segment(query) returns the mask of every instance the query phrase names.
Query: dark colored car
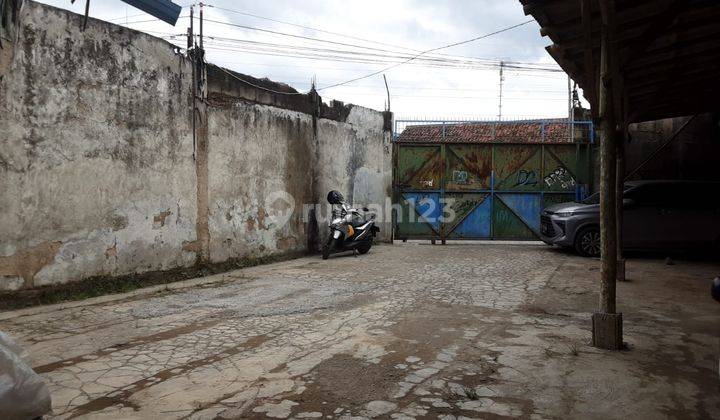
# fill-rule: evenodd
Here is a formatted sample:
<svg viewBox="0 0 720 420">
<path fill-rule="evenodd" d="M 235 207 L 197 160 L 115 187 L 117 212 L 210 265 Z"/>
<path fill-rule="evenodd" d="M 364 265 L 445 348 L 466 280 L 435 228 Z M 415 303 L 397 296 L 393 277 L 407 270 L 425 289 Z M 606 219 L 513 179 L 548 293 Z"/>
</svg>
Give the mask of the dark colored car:
<svg viewBox="0 0 720 420">
<path fill-rule="evenodd" d="M 713 247 L 720 243 L 720 183 L 714 182 L 679 181 L 638 181 L 625 183 L 622 241 L 624 249 L 670 249 L 674 250 Z M 548 244 L 574 248 L 581 255 L 595 257 L 600 256 L 599 195 L 595 194 L 580 202 L 572 202 L 559 204 L 547 207 L 541 214 L 541 239 Z"/>
</svg>

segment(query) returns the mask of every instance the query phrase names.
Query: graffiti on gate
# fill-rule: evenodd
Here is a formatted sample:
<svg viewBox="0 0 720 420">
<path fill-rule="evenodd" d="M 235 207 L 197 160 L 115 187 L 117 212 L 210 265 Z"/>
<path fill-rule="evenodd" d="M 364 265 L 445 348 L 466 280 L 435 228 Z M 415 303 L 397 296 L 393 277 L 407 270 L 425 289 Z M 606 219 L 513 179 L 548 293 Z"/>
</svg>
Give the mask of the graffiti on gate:
<svg viewBox="0 0 720 420">
<path fill-rule="evenodd" d="M 452 178 L 454 183 L 461 184 L 467 184 L 468 182 L 468 175 L 467 171 L 457 170 L 453 170 L 453 176 Z"/>
<path fill-rule="evenodd" d="M 544 180 L 548 187 L 552 187 L 558 185 L 563 189 L 567 189 L 575 186 L 576 182 L 572 175 L 568 172 L 566 168 L 561 166 L 556 168 L 556 169 L 545 177 Z"/>
<path fill-rule="evenodd" d="M 453 201 L 452 208 L 456 215 L 457 214 L 465 215 L 478 205 L 478 201 L 473 199 L 462 199 L 460 200 Z"/>
<path fill-rule="evenodd" d="M 523 169 L 518 172 L 516 176 L 516 182 L 514 187 L 523 186 L 534 186 L 538 184 L 537 177 L 537 173 L 533 170 L 525 170 Z"/>
</svg>

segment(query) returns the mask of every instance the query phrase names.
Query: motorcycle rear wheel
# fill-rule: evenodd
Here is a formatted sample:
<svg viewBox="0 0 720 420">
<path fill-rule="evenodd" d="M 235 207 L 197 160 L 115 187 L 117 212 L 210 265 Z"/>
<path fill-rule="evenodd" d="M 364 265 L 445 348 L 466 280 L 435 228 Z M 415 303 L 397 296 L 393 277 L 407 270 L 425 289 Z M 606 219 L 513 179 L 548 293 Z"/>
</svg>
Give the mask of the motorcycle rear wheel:
<svg viewBox="0 0 720 420">
<path fill-rule="evenodd" d="M 334 240 L 332 233 L 328 238 L 324 244 L 322 248 L 322 258 L 323 260 L 327 260 L 332 252 L 334 245 L 335 240 Z"/>
<path fill-rule="evenodd" d="M 372 242 L 367 242 L 367 244 L 364 244 L 358 247 L 357 249 L 359 254 L 365 254 L 369 252 L 372 246 Z"/>
</svg>

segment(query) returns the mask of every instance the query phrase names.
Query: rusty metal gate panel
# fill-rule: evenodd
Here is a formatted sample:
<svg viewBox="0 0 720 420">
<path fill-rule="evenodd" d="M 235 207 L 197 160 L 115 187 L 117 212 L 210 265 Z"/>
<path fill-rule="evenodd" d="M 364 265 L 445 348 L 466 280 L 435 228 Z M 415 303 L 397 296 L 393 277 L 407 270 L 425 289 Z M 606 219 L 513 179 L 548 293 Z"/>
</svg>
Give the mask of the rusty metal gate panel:
<svg viewBox="0 0 720 420">
<path fill-rule="evenodd" d="M 445 181 L 443 185 L 443 201 L 446 206 L 447 220 L 443 219 L 442 233 L 444 238 L 460 239 L 481 238 L 486 239 L 491 237 L 490 226 L 481 222 L 487 219 L 492 210 L 492 197 L 489 192 L 492 188 L 492 145 L 464 145 L 446 145 L 445 155 L 446 159 L 445 172 Z"/>
<path fill-rule="evenodd" d="M 403 147 L 399 150 L 396 167 L 396 180 L 399 192 L 396 196 L 399 209 L 396 219 L 396 231 L 402 232 L 409 237 L 430 239 L 440 237 L 441 233 L 440 219 L 441 205 L 442 159 L 441 152 L 444 146 L 436 145 L 428 146 L 411 146 Z"/>
<path fill-rule="evenodd" d="M 540 212 L 548 205 L 582 198 L 590 181 L 590 143 L 513 143 L 406 144 L 397 142 L 395 165 L 396 174 L 395 197 L 396 208 L 395 237 L 399 239 L 429 239 L 433 240 L 474 239 L 535 240 L 539 238 Z"/>
</svg>

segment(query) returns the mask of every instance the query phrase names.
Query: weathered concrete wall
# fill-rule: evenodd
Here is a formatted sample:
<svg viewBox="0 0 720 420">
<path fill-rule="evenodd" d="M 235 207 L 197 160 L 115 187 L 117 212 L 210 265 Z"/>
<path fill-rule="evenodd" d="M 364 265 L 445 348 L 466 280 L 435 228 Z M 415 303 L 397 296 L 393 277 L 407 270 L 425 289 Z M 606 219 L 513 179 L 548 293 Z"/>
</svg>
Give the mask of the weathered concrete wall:
<svg viewBox="0 0 720 420">
<path fill-rule="evenodd" d="M 117 275 L 193 264 L 194 254 L 183 251 L 182 243 L 195 237 L 195 180 L 189 112 L 190 67 L 185 59 L 175 55 L 170 44 L 142 33 L 90 19 L 85 33 L 80 32 L 81 16 L 26 0 L 20 11 L 16 42 L 5 41 L 0 90 L 0 290 L 39 286 L 101 275 Z"/>
<path fill-rule="evenodd" d="M 389 217 L 385 217 L 389 207 L 387 202 L 392 195 L 392 187 L 391 132 L 382 130 L 384 121 L 382 113 L 358 106 L 351 106 L 346 121 L 342 122 L 325 119 L 320 120 L 318 126 L 318 165 L 317 186 L 323 200 L 328 191 L 335 189 L 340 191 L 354 206 L 360 208 L 364 206 L 379 207 L 383 211 L 378 220 L 380 229 L 379 240 L 388 241 L 391 237 L 391 225 Z M 320 237 L 324 238 L 327 231 L 325 226 L 321 226 Z"/>
<path fill-rule="evenodd" d="M 255 256 L 296 251 L 309 248 L 315 250 L 327 231 L 326 221 L 327 213 L 325 197 L 330 190 L 339 189 L 355 206 L 374 204 L 385 207 L 391 196 L 391 115 L 362 107 L 335 102 L 324 104 L 316 94 L 299 94 L 287 85 L 223 70 L 211 65 L 208 69 L 210 144 L 210 200 L 211 260 L 217 261 L 242 255 Z M 391 238 L 391 222 L 382 220 L 379 240 L 386 241 Z M 308 208 L 316 204 L 322 205 L 317 210 L 318 224 L 313 223 Z M 290 208 L 294 209 L 288 217 L 281 217 Z"/>
<path fill-rule="evenodd" d="M 211 260 L 217 262 L 244 256 L 250 257 L 304 250 L 307 244 L 306 227 L 301 217 L 303 204 L 312 202 L 312 175 L 315 169 L 312 115 L 277 108 L 240 102 L 227 107 L 210 108 L 209 115 L 210 142 L 209 157 L 209 204 L 210 212 Z M 282 216 L 286 213 L 291 213 L 288 218 Z"/>
<path fill-rule="evenodd" d="M 320 203 L 316 215 L 326 217 L 325 195 L 332 189 L 340 190 L 350 202 L 357 206 L 376 204 L 384 207 L 391 194 L 391 132 L 384 130 L 384 114 L 363 107 L 338 105 L 326 109 L 348 109 L 343 115 L 334 114 L 339 121 L 281 108 L 251 103 L 244 99 L 229 97 L 226 92 L 222 101 L 210 108 L 208 119 L 210 132 L 209 167 L 211 260 L 217 262 L 240 256 L 252 257 L 310 249 L 314 251 L 318 243 L 312 238 L 323 238 L 327 231 L 326 223 L 320 218 L 316 232 L 309 218 L 309 206 Z M 388 240 L 390 236 L 390 223 L 382 223 L 379 240 Z"/>
<path fill-rule="evenodd" d="M 317 94 L 296 94 L 289 86 L 208 67 L 208 104 L 200 106 L 198 129 L 193 143 L 192 114 L 191 63 L 164 40 L 90 18 L 86 31 L 81 33 L 82 16 L 26 0 L 19 14 L 19 23 L 6 31 L 0 62 L 0 246 L 0 291 L 69 282 L 97 276 L 114 276 L 260 256 L 299 252 L 315 247 L 318 227 L 304 218 L 304 206 L 323 202 L 328 189 L 339 189 L 356 204 L 383 203 L 390 194 L 390 126 L 387 115 L 364 108 L 340 104 L 324 105 Z M 279 92 L 293 93 L 283 95 L 252 87 L 242 80 Z M 389 224 L 383 227 L 382 238 L 389 238 Z"/>
</svg>

